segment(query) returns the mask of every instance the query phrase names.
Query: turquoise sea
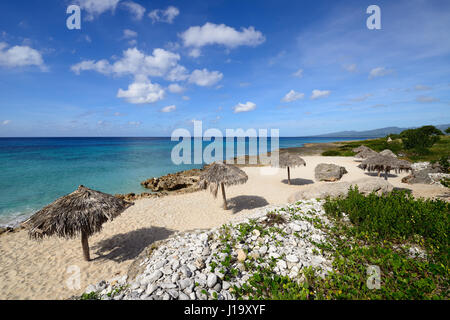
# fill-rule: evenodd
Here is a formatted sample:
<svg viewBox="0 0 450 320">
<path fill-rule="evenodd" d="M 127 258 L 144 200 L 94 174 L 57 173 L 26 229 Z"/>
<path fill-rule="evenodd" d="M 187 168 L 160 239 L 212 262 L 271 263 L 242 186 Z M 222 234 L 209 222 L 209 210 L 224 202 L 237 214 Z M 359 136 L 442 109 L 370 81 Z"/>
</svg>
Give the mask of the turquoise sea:
<svg viewBox="0 0 450 320">
<path fill-rule="evenodd" d="M 178 142 L 173 142 L 168 138 L 0 138 L 0 225 L 15 225 L 18 221 L 22 221 L 34 212 L 58 198 L 73 191 L 81 184 L 111 194 L 149 191 L 140 186 L 140 182 L 146 179 L 192 168 L 199 168 L 203 165 L 174 165 L 171 160 L 171 150 Z M 299 147 L 308 142 L 327 142 L 349 140 L 349 138 L 322 138 L 297 137 L 293 138 L 279 138 L 279 148 Z M 203 147 L 210 143 L 204 142 Z M 354 138 L 357 140 L 365 138 Z"/>
</svg>

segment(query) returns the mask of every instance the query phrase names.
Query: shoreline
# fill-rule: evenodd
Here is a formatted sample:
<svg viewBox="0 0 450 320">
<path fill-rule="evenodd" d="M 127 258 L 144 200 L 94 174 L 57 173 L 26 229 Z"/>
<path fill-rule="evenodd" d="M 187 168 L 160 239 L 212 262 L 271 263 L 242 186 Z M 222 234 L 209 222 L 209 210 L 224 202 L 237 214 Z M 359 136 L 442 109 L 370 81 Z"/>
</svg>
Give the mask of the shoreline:
<svg viewBox="0 0 450 320">
<path fill-rule="evenodd" d="M 281 153 L 288 152 L 305 156 L 305 155 L 318 156 L 323 152 L 336 146 L 340 143 L 345 143 L 350 141 L 355 142 L 364 140 L 349 140 L 347 141 L 325 142 L 304 143 L 302 147 L 295 147 L 281 148 L 279 149 Z M 137 193 L 133 192 L 114 195 L 128 201 L 133 201 L 145 198 L 157 198 L 175 194 L 181 194 L 200 191 L 198 188 L 182 188 L 177 190 L 153 192 L 150 188 L 148 192 Z M 159 177 L 150 177 L 141 183 L 153 179 L 164 179 L 167 177 L 185 176 L 194 178 L 206 167 L 204 166 L 200 169 L 191 169 L 173 172 Z M 22 219 L 16 218 L 7 223 L 0 225 L 0 236 L 6 233 L 15 232 L 24 228 L 20 225 L 30 217 Z M 249 164 L 251 158 L 258 158 L 257 162 L 259 162 L 259 157 L 264 154 L 260 154 L 256 156 L 244 156 L 246 163 L 244 164 L 236 164 L 237 159 L 243 157 L 234 157 L 235 165 L 242 167 L 261 166 L 261 164 Z M 270 151 L 265 155 L 270 154 Z"/>
</svg>

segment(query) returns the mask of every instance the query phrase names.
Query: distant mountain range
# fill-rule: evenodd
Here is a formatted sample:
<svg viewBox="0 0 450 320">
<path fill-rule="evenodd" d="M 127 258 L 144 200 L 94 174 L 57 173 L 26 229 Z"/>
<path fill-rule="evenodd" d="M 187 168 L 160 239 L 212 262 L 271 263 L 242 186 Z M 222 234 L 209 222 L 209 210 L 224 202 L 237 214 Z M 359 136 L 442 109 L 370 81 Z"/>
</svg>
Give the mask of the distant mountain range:
<svg viewBox="0 0 450 320">
<path fill-rule="evenodd" d="M 348 138 L 355 137 L 374 137 L 372 138 L 384 137 L 390 134 L 398 134 L 405 130 L 409 129 L 418 128 L 416 127 L 405 128 L 393 127 L 387 127 L 383 128 L 364 131 L 346 131 L 336 132 L 319 135 L 313 137 L 350 137 Z M 450 124 L 445 124 L 441 125 L 435 125 L 435 127 L 442 131 L 450 127 Z"/>
</svg>

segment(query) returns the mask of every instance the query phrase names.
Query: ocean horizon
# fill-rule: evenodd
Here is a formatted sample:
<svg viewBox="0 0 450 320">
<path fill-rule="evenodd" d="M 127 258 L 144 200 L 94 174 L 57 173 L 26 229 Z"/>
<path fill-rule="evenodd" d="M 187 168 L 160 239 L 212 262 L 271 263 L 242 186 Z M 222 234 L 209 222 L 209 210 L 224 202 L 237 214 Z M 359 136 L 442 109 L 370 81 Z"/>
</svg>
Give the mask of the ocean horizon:
<svg viewBox="0 0 450 320">
<path fill-rule="evenodd" d="M 29 137 L 17 138 L 0 138 L 0 161 L 2 165 L 0 172 L 0 226 L 14 226 L 28 217 L 36 211 L 60 197 L 74 191 L 80 184 L 110 194 L 140 193 L 150 191 L 141 186 L 140 182 L 152 177 L 157 177 L 171 173 L 201 167 L 205 164 L 185 164 L 175 165 L 171 160 L 171 150 L 180 141 L 171 141 L 170 137 Z M 279 148 L 301 147 L 306 143 L 333 142 L 368 139 L 372 137 L 279 137 Z M 247 138 L 245 155 L 255 155 L 249 150 Z M 236 146 L 232 157 L 244 155 L 239 153 Z M 226 142 L 224 139 L 224 158 L 231 158 L 225 151 Z M 203 149 L 212 142 L 203 141 L 202 145 Z M 272 149 L 269 139 L 267 151 Z M 258 154 L 267 150 L 256 150 Z"/>
</svg>

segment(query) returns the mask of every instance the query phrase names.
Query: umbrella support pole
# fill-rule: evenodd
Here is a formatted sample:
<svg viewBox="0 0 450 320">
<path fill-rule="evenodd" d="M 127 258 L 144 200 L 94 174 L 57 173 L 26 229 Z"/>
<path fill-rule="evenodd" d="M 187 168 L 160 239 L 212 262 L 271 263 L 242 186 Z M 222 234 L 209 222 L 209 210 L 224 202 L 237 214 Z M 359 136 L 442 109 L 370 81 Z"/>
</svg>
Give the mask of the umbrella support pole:
<svg viewBox="0 0 450 320">
<path fill-rule="evenodd" d="M 386 171 L 384 176 L 386 181 L 387 179 L 388 181 L 388 172 Z"/>
<path fill-rule="evenodd" d="M 89 250 L 88 235 L 84 232 L 82 232 L 81 236 L 81 240 L 83 251 L 84 258 L 86 261 L 90 261 L 90 254 Z"/>
<path fill-rule="evenodd" d="M 291 168 L 287 167 L 288 179 L 288 184 L 291 185 L 290 174 L 290 169 Z"/>
<path fill-rule="evenodd" d="M 222 183 L 221 182 L 221 187 L 222 193 L 224 204 L 223 203 L 224 210 L 228 210 L 226 197 L 224 184 Z"/>
</svg>

